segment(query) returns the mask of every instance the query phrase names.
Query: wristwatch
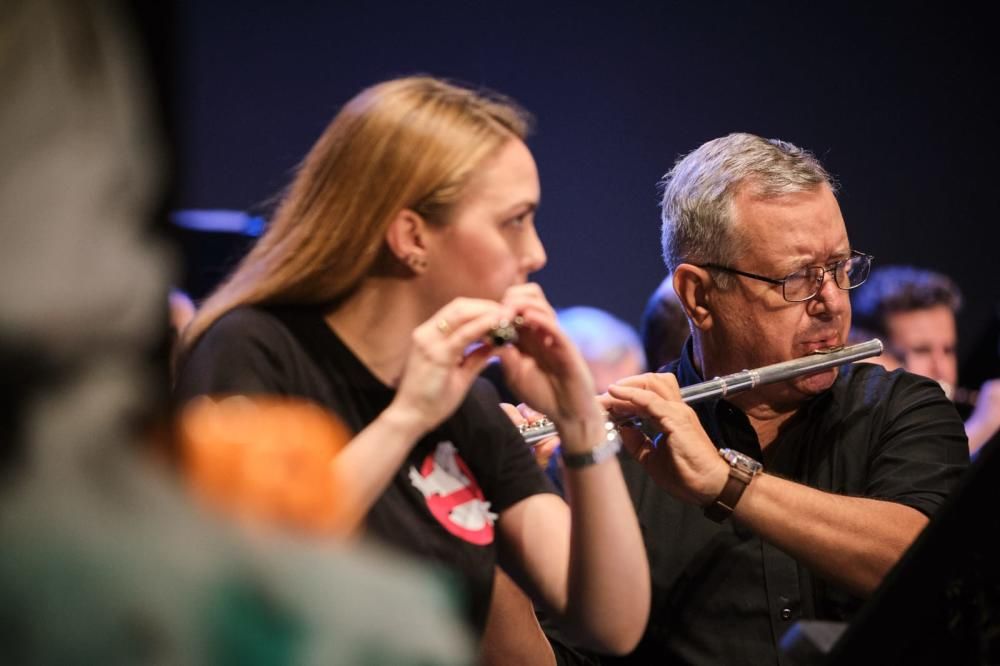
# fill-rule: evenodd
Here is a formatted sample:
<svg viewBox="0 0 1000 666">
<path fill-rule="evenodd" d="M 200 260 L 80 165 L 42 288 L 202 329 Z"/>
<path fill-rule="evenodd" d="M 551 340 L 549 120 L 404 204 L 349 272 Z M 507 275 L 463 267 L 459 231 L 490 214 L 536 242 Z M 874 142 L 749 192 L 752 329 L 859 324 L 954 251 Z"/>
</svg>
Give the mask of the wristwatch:
<svg viewBox="0 0 1000 666">
<path fill-rule="evenodd" d="M 753 458 L 742 453 L 728 448 L 719 449 L 720 456 L 730 464 L 729 476 L 724 487 L 718 497 L 709 505 L 705 508 L 704 513 L 711 520 L 721 523 L 731 515 L 743 493 L 753 478 L 762 471 L 762 464 Z"/>
<path fill-rule="evenodd" d="M 601 440 L 592 450 L 585 453 L 570 454 L 560 451 L 563 462 L 567 468 L 578 469 L 601 463 L 614 457 L 620 451 L 622 444 L 620 434 L 615 424 L 608 420 L 604 424 L 604 435 Z"/>
</svg>

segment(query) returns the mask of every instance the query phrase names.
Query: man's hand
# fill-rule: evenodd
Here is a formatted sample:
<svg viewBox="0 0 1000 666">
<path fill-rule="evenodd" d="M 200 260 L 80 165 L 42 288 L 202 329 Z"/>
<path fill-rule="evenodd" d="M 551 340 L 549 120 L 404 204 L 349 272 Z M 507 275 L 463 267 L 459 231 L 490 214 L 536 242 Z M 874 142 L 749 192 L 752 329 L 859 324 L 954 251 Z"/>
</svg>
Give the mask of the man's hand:
<svg viewBox="0 0 1000 666">
<path fill-rule="evenodd" d="M 608 394 L 601 397 L 602 404 L 616 422 L 636 416 L 658 425 L 663 434 L 653 442 L 637 429 L 622 427 L 623 442 L 626 448 L 645 468 L 656 483 L 682 501 L 704 507 L 714 501 L 722 491 L 729 473 L 729 467 L 718 454 L 717 449 L 703 429 L 694 411 L 681 400 L 680 392 L 675 375 L 667 373 L 647 373 L 621 380 L 609 387 Z"/>
</svg>

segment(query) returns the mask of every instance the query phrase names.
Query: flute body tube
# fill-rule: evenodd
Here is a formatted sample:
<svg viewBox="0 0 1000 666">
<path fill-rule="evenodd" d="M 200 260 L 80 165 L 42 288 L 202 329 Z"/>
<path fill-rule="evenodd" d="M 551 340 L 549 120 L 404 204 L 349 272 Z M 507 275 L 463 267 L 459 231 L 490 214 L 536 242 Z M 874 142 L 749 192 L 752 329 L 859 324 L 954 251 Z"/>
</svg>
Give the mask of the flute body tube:
<svg viewBox="0 0 1000 666">
<path fill-rule="evenodd" d="M 757 387 L 799 377 L 867 358 L 880 355 L 884 349 L 880 339 L 873 339 L 862 343 L 828 350 L 819 350 L 806 356 L 750 370 L 745 370 L 681 388 L 681 399 L 689 405 L 717 398 L 725 397 L 751 390 Z M 557 433 L 555 425 L 547 418 L 525 425 L 518 428 L 528 444 L 534 444 Z M 643 430 L 647 435 L 657 432 L 656 428 L 637 419 L 622 425 L 633 425 Z"/>
</svg>

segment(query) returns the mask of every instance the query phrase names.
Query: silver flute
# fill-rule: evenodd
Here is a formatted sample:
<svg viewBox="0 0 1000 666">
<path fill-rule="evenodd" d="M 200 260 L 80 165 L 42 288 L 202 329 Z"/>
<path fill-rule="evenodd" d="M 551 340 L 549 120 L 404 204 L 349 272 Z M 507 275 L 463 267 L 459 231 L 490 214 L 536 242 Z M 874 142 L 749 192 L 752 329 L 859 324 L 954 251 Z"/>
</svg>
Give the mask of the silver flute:
<svg viewBox="0 0 1000 666">
<path fill-rule="evenodd" d="M 688 404 L 729 396 L 751 390 L 757 387 L 803 376 L 848 363 L 880 355 L 883 350 L 883 343 L 877 338 L 862 343 L 814 351 L 806 356 L 749 370 L 745 370 L 681 388 L 681 399 Z M 546 417 L 518 427 L 527 444 L 533 445 L 557 433 L 556 425 Z M 631 419 L 618 425 L 637 427 L 650 436 L 657 434 L 659 429 L 639 419 Z"/>
</svg>

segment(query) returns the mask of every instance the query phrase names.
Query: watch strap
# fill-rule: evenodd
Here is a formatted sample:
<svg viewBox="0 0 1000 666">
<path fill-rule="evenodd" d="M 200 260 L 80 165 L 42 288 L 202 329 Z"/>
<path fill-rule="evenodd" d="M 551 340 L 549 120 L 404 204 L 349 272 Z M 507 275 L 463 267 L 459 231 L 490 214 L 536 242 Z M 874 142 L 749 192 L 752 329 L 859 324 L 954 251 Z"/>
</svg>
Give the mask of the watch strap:
<svg viewBox="0 0 1000 666">
<path fill-rule="evenodd" d="M 728 477 L 724 486 L 718 497 L 704 509 L 705 516 L 716 522 L 721 523 L 727 519 L 735 509 L 736 505 L 752 479 L 754 475 L 750 472 L 735 466 L 731 466 Z"/>
<path fill-rule="evenodd" d="M 582 468 L 601 463 L 615 456 L 621 448 L 622 442 L 619 432 L 613 423 L 605 421 L 605 435 L 601 442 L 588 452 L 570 454 L 560 451 L 563 463 L 567 468 L 574 469 Z"/>
</svg>

